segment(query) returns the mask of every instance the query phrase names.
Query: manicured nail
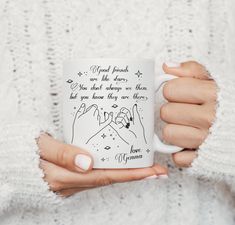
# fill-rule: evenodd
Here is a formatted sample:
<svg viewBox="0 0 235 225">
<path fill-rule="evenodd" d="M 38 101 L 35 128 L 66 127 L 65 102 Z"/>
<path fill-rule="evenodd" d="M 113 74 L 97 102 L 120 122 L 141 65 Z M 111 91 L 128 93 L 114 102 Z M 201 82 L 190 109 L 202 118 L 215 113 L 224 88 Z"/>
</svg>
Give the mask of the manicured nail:
<svg viewBox="0 0 235 225">
<path fill-rule="evenodd" d="M 78 154 L 77 156 L 76 154 L 75 161 L 75 165 L 82 169 L 86 171 L 87 170 L 89 169 L 91 162 L 91 158 L 88 156 L 84 154 Z"/>
<path fill-rule="evenodd" d="M 167 67 L 173 68 L 177 68 L 180 67 L 180 63 L 172 62 L 166 62 L 164 63 L 168 66 Z"/>
<path fill-rule="evenodd" d="M 158 175 L 158 179 L 168 179 L 169 178 L 168 175 L 164 174 L 160 175 Z"/>
<path fill-rule="evenodd" d="M 157 179 L 159 177 L 156 175 L 153 175 L 149 176 L 143 179 L 146 180 L 153 179 Z"/>
</svg>

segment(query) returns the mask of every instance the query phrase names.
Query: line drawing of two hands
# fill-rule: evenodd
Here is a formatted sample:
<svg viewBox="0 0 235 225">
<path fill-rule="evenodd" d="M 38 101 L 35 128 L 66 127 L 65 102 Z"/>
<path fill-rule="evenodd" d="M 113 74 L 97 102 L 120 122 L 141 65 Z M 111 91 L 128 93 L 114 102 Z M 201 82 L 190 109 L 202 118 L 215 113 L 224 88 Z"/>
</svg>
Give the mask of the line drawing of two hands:
<svg viewBox="0 0 235 225">
<path fill-rule="evenodd" d="M 143 125 L 141 119 L 140 115 L 138 111 L 137 104 L 134 104 L 131 110 L 124 107 L 122 107 L 114 119 L 113 112 L 107 113 L 109 112 L 104 112 L 104 119 L 102 122 L 98 107 L 95 103 L 87 108 L 84 102 L 76 112 L 72 126 L 72 138 L 71 143 L 75 144 L 77 139 L 81 143 L 86 144 L 102 130 L 108 126 L 115 130 L 118 135 L 123 141 L 129 145 L 135 143 L 136 140 L 142 140 L 147 143 L 145 135 L 145 130 Z M 90 129 L 84 129 L 84 127 L 90 126 Z"/>
</svg>

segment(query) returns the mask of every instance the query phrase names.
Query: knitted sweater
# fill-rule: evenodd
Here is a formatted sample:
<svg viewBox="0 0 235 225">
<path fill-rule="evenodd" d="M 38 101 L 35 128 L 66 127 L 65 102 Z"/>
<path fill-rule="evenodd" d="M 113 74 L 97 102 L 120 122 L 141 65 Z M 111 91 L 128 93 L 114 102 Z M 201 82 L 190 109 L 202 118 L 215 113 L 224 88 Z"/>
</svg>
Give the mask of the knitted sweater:
<svg viewBox="0 0 235 225">
<path fill-rule="evenodd" d="M 150 0 L 146 1 L 138 0 L 37 0 L 33 1 L 21 0 L 0 0 L 0 7 L 0 140 L 0 224 L 14 224 L 83 225 L 125 224 L 134 225 L 142 224 L 177 225 L 187 224 L 194 225 L 221 225 L 234 224 L 235 158 L 235 47 L 234 39 L 235 7 L 234 0 Z M 156 162 L 168 166 L 170 175 L 169 180 L 148 180 L 108 186 L 83 192 L 66 199 L 61 198 L 49 190 L 48 185 L 43 179 L 43 173 L 39 167 L 38 149 L 35 140 L 41 132 L 49 132 L 56 138 L 63 140 L 62 131 L 61 89 L 62 83 L 62 62 L 67 59 L 78 57 L 123 57 L 154 58 L 156 62 L 156 73 L 162 73 L 161 64 L 165 61 L 177 62 L 193 59 L 205 64 L 218 85 L 218 100 L 216 118 L 207 138 L 198 151 L 198 157 L 194 161 L 191 168 L 184 170 L 175 167 L 169 155 L 156 154 Z"/>
</svg>

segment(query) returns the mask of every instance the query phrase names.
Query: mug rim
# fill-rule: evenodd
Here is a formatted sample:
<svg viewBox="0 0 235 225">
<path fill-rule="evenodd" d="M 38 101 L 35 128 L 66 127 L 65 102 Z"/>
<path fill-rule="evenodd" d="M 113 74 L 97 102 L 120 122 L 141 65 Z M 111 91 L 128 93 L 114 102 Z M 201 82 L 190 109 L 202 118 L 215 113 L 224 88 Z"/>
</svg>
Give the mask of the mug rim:
<svg viewBox="0 0 235 225">
<path fill-rule="evenodd" d="M 129 57 L 125 58 L 115 58 L 109 57 L 111 58 L 107 57 L 104 58 L 100 57 L 101 58 L 97 57 L 89 57 L 85 58 L 86 57 L 82 58 L 68 59 L 67 59 L 63 61 L 63 65 L 67 64 L 68 63 L 75 63 L 83 61 L 85 62 L 94 61 L 111 61 L 109 62 L 113 61 L 130 62 L 141 62 L 154 63 L 155 61 L 154 59 L 148 58 L 136 58 L 132 57 L 128 58 Z"/>
</svg>

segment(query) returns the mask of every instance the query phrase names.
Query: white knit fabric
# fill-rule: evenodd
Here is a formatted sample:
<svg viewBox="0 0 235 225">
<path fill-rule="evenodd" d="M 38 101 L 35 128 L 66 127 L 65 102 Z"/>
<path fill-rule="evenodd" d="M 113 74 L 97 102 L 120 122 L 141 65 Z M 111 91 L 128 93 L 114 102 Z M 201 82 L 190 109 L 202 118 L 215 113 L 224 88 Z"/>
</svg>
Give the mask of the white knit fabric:
<svg viewBox="0 0 235 225">
<path fill-rule="evenodd" d="M 234 42 L 235 6 L 234 0 L 127 0 L 37 0 L 33 1 L 21 0 L 0 0 L 0 147 L 0 224 L 28 225 L 37 224 L 60 225 L 85 225 L 123 224 L 134 225 L 148 224 L 175 225 L 227 225 L 234 224 L 234 201 L 233 192 L 235 188 L 235 46 Z M 65 59 L 78 57 L 131 57 L 152 58 L 156 59 L 156 73 L 162 73 L 161 64 L 165 61 L 182 61 L 192 59 L 205 63 L 218 85 L 218 103 L 216 119 L 205 142 L 200 146 L 198 158 L 193 162 L 193 166 L 187 170 L 176 168 L 172 162 L 170 156 L 156 155 L 156 161 L 169 167 L 170 175 L 169 180 L 148 180 L 114 185 L 83 192 L 64 200 L 48 190 L 48 185 L 42 180 L 43 172 L 38 168 L 39 161 L 38 150 L 35 139 L 42 132 L 49 132 L 55 137 L 62 139 L 61 89 L 62 81 L 62 63 Z"/>
</svg>

